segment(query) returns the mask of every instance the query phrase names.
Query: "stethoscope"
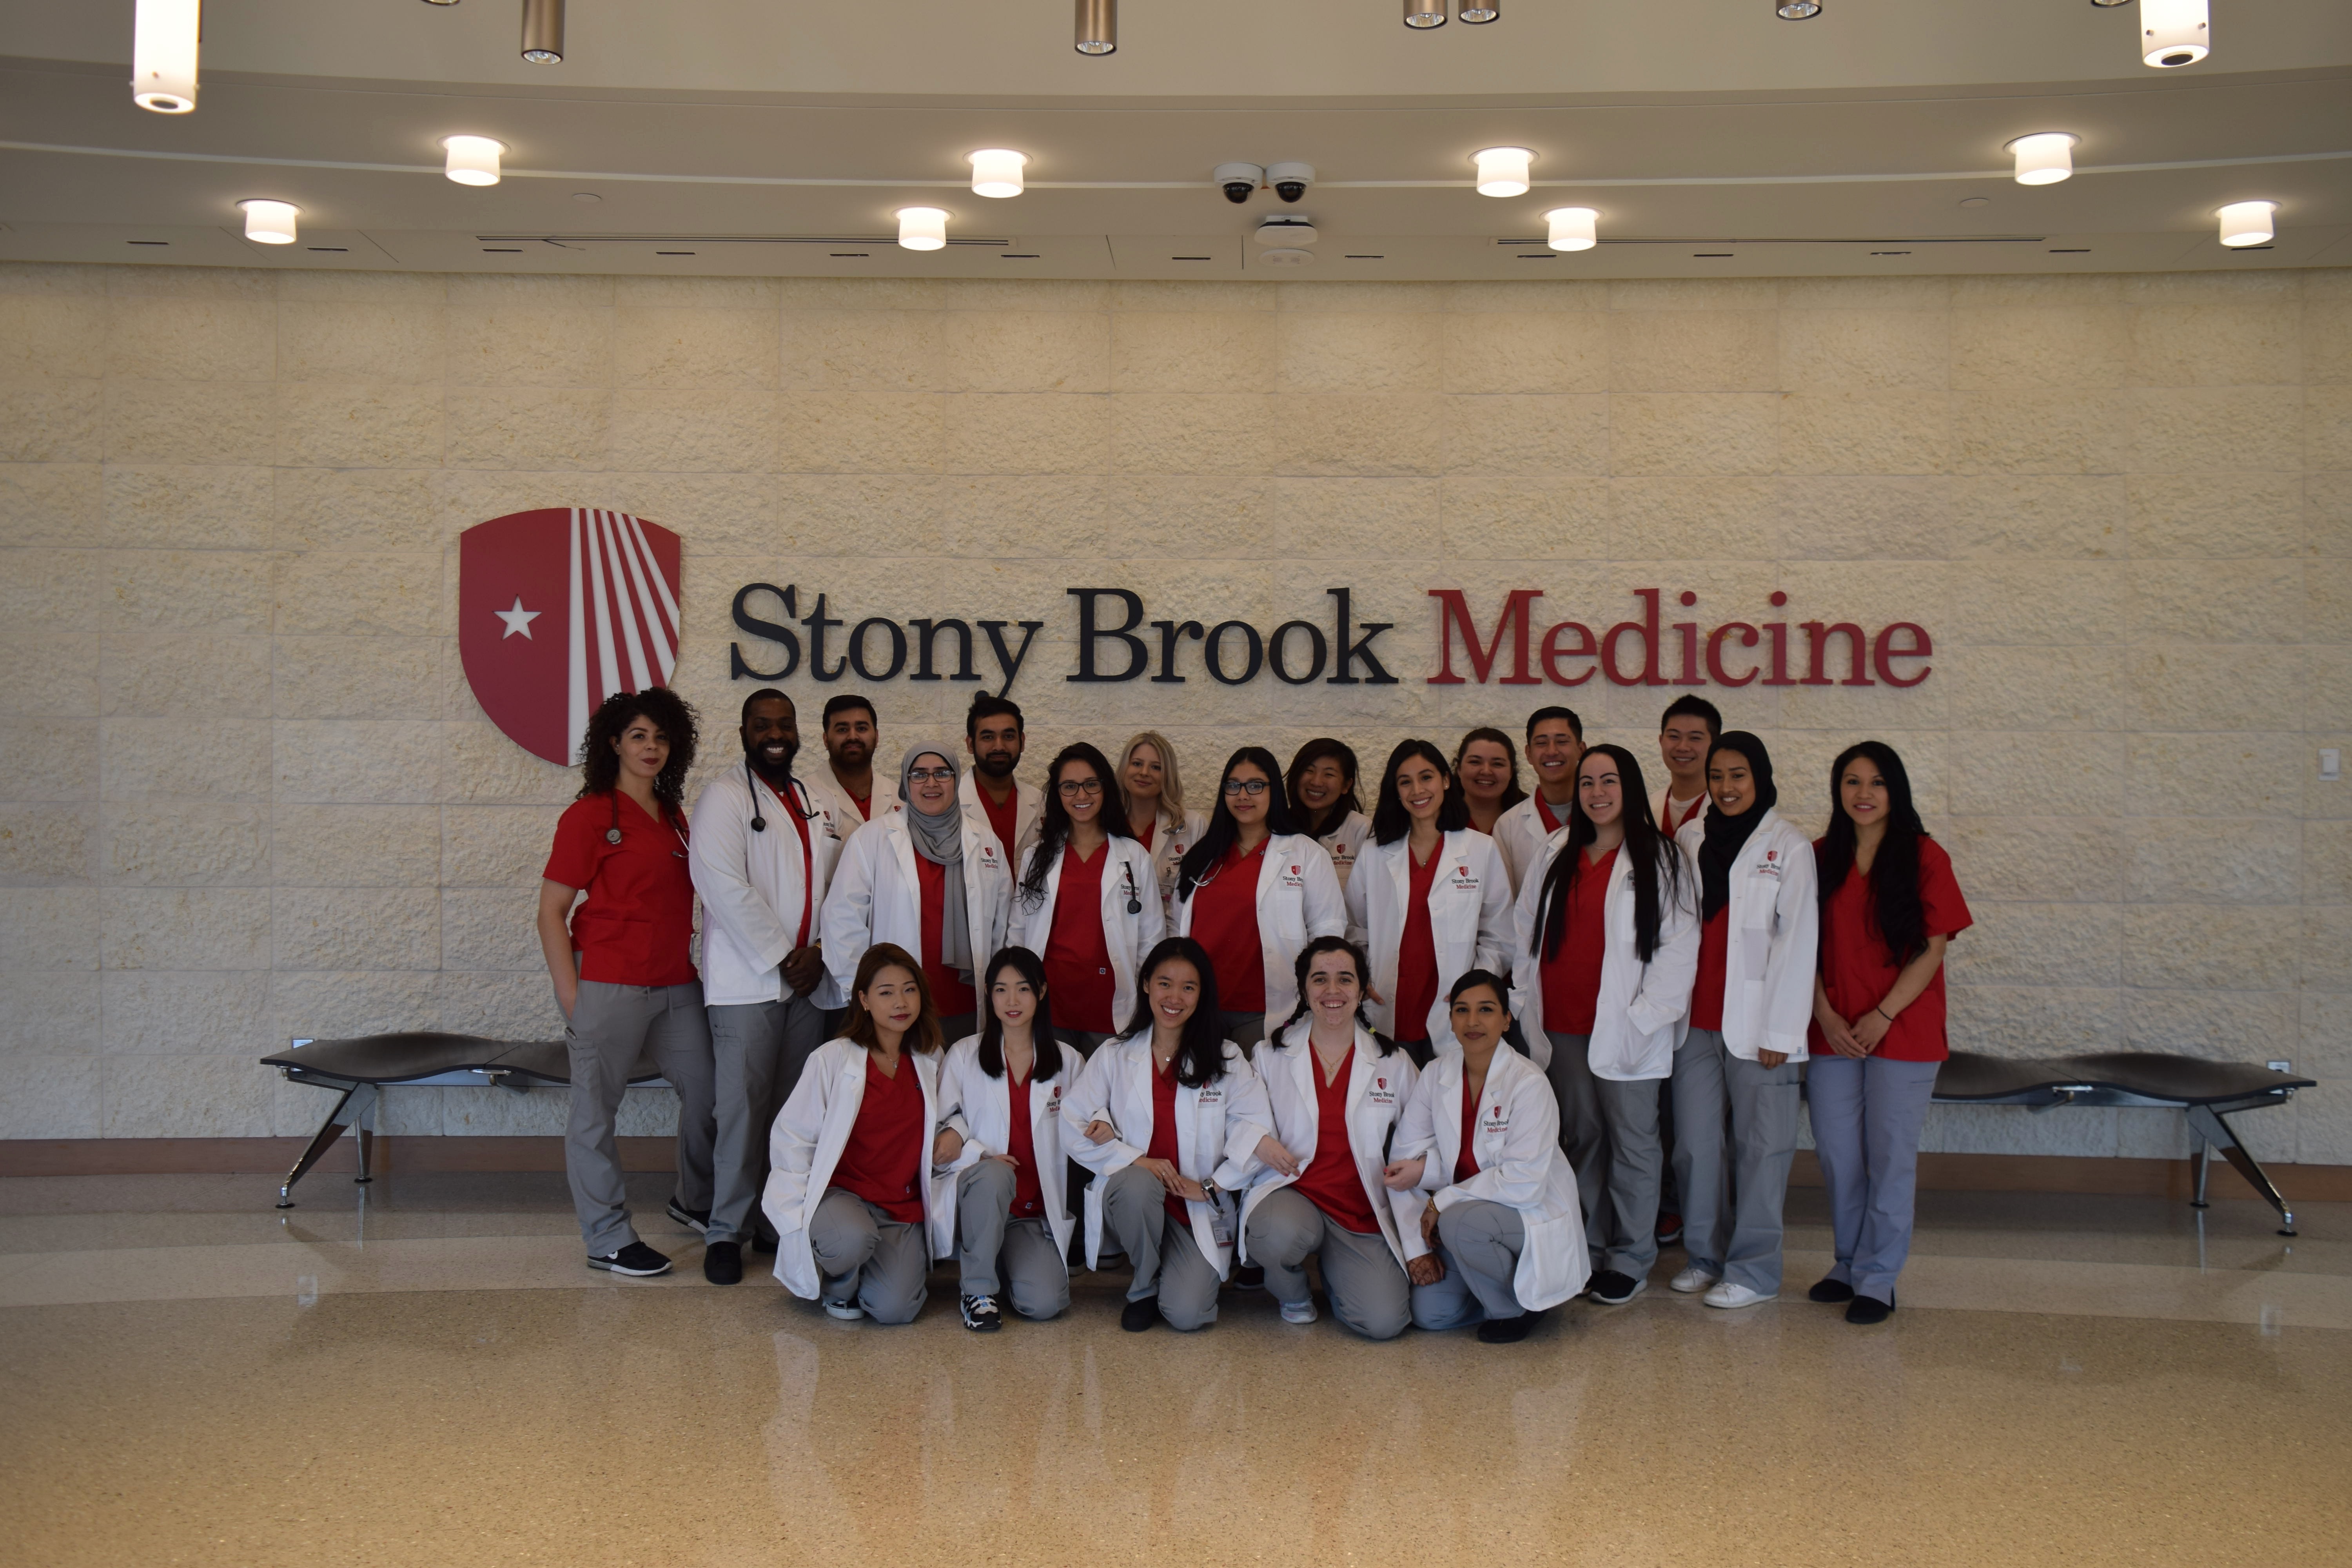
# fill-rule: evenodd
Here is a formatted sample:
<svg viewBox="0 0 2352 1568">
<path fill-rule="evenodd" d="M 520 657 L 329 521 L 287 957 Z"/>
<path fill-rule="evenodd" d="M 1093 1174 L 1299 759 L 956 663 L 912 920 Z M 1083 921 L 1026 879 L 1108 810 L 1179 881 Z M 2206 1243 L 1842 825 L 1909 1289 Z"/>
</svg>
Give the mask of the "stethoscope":
<svg viewBox="0 0 2352 1568">
<path fill-rule="evenodd" d="M 1124 862 L 1122 868 L 1127 886 L 1128 895 L 1126 912 L 1130 916 L 1141 914 L 1142 907 L 1132 862 Z"/>
<path fill-rule="evenodd" d="M 624 836 L 620 824 L 618 803 L 620 792 L 617 788 L 610 793 L 611 824 L 604 837 L 608 845 L 618 847 L 624 841 Z M 682 848 L 671 852 L 675 858 L 686 858 L 686 838 L 670 821 L 666 805 L 662 814 L 664 822 L 678 839 Z"/>
<path fill-rule="evenodd" d="M 793 811 L 803 821 L 814 820 L 818 814 L 804 786 L 795 776 L 788 776 L 788 788 L 793 794 L 783 797 Z M 750 825 L 753 832 L 764 832 L 767 826 L 758 797 L 758 782 L 749 758 L 745 762 L 747 784 L 751 798 L 752 811 Z"/>
</svg>

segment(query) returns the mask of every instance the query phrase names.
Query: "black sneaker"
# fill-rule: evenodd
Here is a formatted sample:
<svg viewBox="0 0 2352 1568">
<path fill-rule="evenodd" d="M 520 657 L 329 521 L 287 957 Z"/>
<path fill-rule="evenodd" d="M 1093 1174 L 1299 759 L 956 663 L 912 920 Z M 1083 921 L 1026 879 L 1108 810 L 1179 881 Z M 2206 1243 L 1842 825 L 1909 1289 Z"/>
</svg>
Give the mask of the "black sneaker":
<svg viewBox="0 0 2352 1568">
<path fill-rule="evenodd" d="M 1158 1322 L 1160 1316 L 1156 1295 L 1127 1301 L 1122 1310 L 1120 1325 L 1123 1331 L 1130 1332 L 1147 1331 Z"/>
<path fill-rule="evenodd" d="M 1854 1299 L 1854 1293 L 1849 1282 L 1830 1279 L 1823 1279 L 1811 1287 L 1808 1293 L 1809 1300 L 1816 1303 L 1833 1304 L 1847 1302 Z"/>
<path fill-rule="evenodd" d="M 672 1266 L 671 1259 L 640 1241 L 635 1241 L 614 1253 L 602 1256 L 590 1255 L 587 1259 L 588 1267 L 632 1277 L 654 1277 L 670 1272 Z"/>
<path fill-rule="evenodd" d="M 1537 1314 L 1524 1312 L 1512 1318 L 1483 1321 L 1478 1326 L 1475 1336 L 1479 1342 L 1492 1344 L 1515 1343 L 1524 1341 L 1531 1331 Z"/>
<path fill-rule="evenodd" d="M 1885 1322 L 1895 1310 L 1891 1300 L 1883 1301 L 1872 1297 L 1856 1294 L 1847 1307 L 1845 1321 L 1851 1324 L 1863 1325 L 1874 1325 Z"/>
<path fill-rule="evenodd" d="M 982 1332 L 996 1331 L 1001 1326 L 1001 1313 L 992 1295 L 961 1295 L 960 1303 L 962 1321 L 968 1330 Z"/>
<path fill-rule="evenodd" d="M 748 1250 L 753 1254 L 775 1255 L 780 1239 L 772 1227 L 761 1221 L 755 1227 Z"/>
<path fill-rule="evenodd" d="M 741 1250 L 740 1244 L 730 1239 L 707 1244 L 703 1270 L 706 1281 L 718 1285 L 732 1285 L 740 1282 L 742 1277 Z"/>
<path fill-rule="evenodd" d="M 709 1209 L 693 1210 L 686 1208 L 675 1198 L 668 1203 L 667 1211 L 668 1217 L 690 1229 L 698 1235 L 706 1232 L 709 1217 Z"/>
<path fill-rule="evenodd" d="M 1262 1266 L 1247 1265 L 1236 1268 L 1234 1273 L 1234 1282 L 1236 1289 L 1248 1290 L 1261 1289 L 1265 1288 L 1265 1271 Z"/>
<path fill-rule="evenodd" d="M 1601 1305 L 1618 1306 L 1631 1301 L 1646 1289 L 1647 1282 L 1616 1270 L 1603 1270 L 1592 1277 L 1587 1290 L 1591 1299 Z"/>
</svg>

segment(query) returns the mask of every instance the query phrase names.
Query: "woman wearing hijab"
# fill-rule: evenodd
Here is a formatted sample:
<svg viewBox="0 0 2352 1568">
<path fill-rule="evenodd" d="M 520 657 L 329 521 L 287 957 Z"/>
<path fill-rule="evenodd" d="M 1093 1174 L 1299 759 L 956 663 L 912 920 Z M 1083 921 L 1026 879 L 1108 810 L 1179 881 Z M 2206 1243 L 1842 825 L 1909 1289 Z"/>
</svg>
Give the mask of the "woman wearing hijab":
<svg viewBox="0 0 2352 1568">
<path fill-rule="evenodd" d="M 1805 1062 L 1819 930 L 1813 850 L 1800 830 L 1779 815 L 1771 760 L 1759 737 L 1734 731 L 1714 742 L 1705 770 L 1713 810 L 1685 823 L 1677 840 L 1698 862 L 1701 883 L 1701 926 L 1697 972 L 1685 1037 L 1675 1052 L 1671 1084 L 1677 1136 L 1672 1163 L 1681 1200 L 1688 1265 L 1669 1282 L 1677 1293 L 1703 1292 L 1706 1306 L 1736 1310 L 1774 1299 L 1781 1287 L 1783 1200 L 1798 1134 L 1801 1064 Z M 1724 1157 L 1727 1112 L 1731 1161 Z"/>
<path fill-rule="evenodd" d="M 822 925 L 825 964 L 846 991 L 867 948 L 891 942 L 918 957 L 948 1039 L 973 1034 L 976 1016 L 975 967 L 1004 943 L 1013 883 L 1009 858 L 978 808 L 958 804 L 958 766 L 952 748 L 929 741 L 908 748 L 898 770 L 904 806 L 857 829 L 842 851 L 824 905 Z"/>
</svg>

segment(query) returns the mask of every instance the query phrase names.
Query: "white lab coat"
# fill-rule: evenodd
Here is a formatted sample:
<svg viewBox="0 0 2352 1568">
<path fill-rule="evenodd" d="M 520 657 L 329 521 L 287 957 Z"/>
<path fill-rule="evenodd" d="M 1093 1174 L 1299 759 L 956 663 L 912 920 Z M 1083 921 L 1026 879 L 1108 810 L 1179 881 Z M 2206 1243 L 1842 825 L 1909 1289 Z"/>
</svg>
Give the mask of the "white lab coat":
<svg viewBox="0 0 2352 1568">
<path fill-rule="evenodd" d="M 1154 1124 L 1152 1035 L 1148 1029 L 1099 1046 L 1063 1100 L 1063 1149 L 1099 1179 L 1088 1184 L 1085 1199 L 1085 1234 L 1088 1268 L 1098 1267 L 1104 1220 L 1103 1197 L 1108 1178 L 1148 1154 Z M 1180 1173 L 1234 1193 L 1244 1189 L 1251 1176 L 1256 1142 L 1272 1130 L 1265 1087 L 1239 1047 L 1222 1041 L 1224 1075 L 1197 1088 L 1178 1084 L 1175 1095 Z M 1207 1202 L 1187 1201 L 1193 1238 L 1223 1280 L 1230 1271 L 1233 1247 L 1215 1241 Z M 1084 1135 L 1087 1125 L 1098 1117 L 1117 1129 L 1113 1140 L 1097 1145 Z"/>
<path fill-rule="evenodd" d="M 1742 847 L 1730 869 L 1722 1029 L 1726 1048 L 1744 1060 L 1757 1060 L 1759 1049 L 1771 1049 L 1799 1062 L 1807 1059 L 1818 942 L 1817 870 L 1811 843 L 1801 830 L 1769 808 Z M 1677 837 L 1695 865 L 1704 833 L 1703 817 L 1685 825 Z"/>
<path fill-rule="evenodd" d="M 1546 864 L 1548 845 L 1554 829 L 1545 828 L 1534 795 L 1507 810 L 1497 819 L 1493 837 L 1514 893 L 1522 886 L 1529 867 Z M 1569 806 L 1554 807 L 1559 821 L 1565 826 Z"/>
<path fill-rule="evenodd" d="M 954 1252 L 955 1219 L 959 1198 L 957 1176 L 986 1155 L 1011 1152 L 1011 1088 L 1006 1077 L 989 1078 L 979 1062 L 979 1036 L 961 1039 L 949 1049 L 940 1073 L 939 1105 L 940 1120 L 963 1136 L 963 1151 L 952 1164 L 945 1168 L 934 1192 L 939 1257 Z M 1054 1237 L 1057 1256 L 1066 1259 L 1075 1222 L 1066 1206 L 1066 1163 L 1062 1152 L 1061 1106 L 1084 1060 L 1076 1051 L 1062 1046 L 1060 1069 L 1049 1078 L 1033 1073 L 1028 1087 L 1028 1110 L 1034 1155 L 1046 1225 Z"/>
<path fill-rule="evenodd" d="M 868 821 L 836 779 L 828 762 L 821 756 L 801 777 L 820 806 L 829 806 L 845 842 Z M 874 819 L 885 816 L 902 803 L 897 776 L 878 767 L 872 775 L 874 793 L 868 804 Z"/>
<path fill-rule="evenodd" d="M 845 999 L 850 996 L 858 963 L 869 946 L 894 942 L 919 960 L 922 956 L 920 885 L 911 834 L 905 814 L 895 811 L 871 821 L 852 835 L 836 862 L 824 910 L 824 957 Z M 981 984 L 977 972 L 1003 943 L 1008 921 L 1012 879 L 1005 855 L 976 807 L 963 810 L 962 862 L 975 986 Z"/>
<path fill-rule="evenodd" d="M 1346 1100 L 1349 1149 L 1328 1153 L 1349 1158 L 1384 1237 L 1402 1268 L 1406 1257 L 1382 1178 L 1390 1137 L 1419 1077 L 1410 1057 L 1399 1048 L 1383 1057 L 1369 1031 L 1357 1027 Z M 1320 1152 L 1318 1083 L 1320 1071 L 1310 1041 L 1312 1020 L 1301 1019 L 1276 1034 L 1255 1061 L 1265 1086 L 1276 1139 L 1297 1160 L 1302 1175 Z M 1265 1194 L 1298 1181 L 1260 1163 L 1241 1209 L 1242 1261 L 1247 1263 L 1246 1223 Z"/>
<path fill-rule="evenodd" d="M 1138 974 L 1144 958 L 1164 934 L 1164 911 L 1156 895 L 1151 858 L 1134 838 L 1112 836 L 1106 845 L 1098 911 L 1113 974 L 1112 1032 L 1128 1028 L 1135 1013 Z M 1033 906 L 1017 880 L 1013 889 L 1006 943 L 1025 947 L 1043 957 L 1052 931 L 1063 864 L 1059 851 L 1045 873 L 1042 898 Z M 1022 877 L 1025 879 L 1038 847 L 1034 846 L 1022 858 Z M 1141 906 L 1130 914 L 1129 902 Z"/>
<path fill-rule="evenodd" d="M 1014 843 L 1004 846 L 1011 863 L 1019 864 L 1040 837 L 1045 795 L 1040 786 L 1024 783 L 1016 776 L 1013 780 Z M 990 821 L 974 773 L 966 756 L 958 786 L 958 798 L 964 805 L 981 814 L 982 823 Z"/>
<path fill-rule="evenodd" d="M 1473 967 L 1505 972 L 1513 954 L 1512 890 L 1495 841 L 1470 829 L 1445 832 L 1435 852 L 1441 861 L 1426 899 L 1436 963 L 1437 990 L 1425 1021 L 1432 1047 L 1441 1049 L 1453 1045 L 1446 993 L 1459 975 Z M 1382 999 L 1366 1003 L 1375 1028 L 1397 1036 L 1395 1015 L 1401 949 L 1412 871 L 1408 836 L 1388 845 L 1368 844 L 1344 892 L 1350 936 L 1365 944 L 1371 969 L 1371 984 Z"/>
<path fill-rule="evenodd" d="M 856 1041 L 836 1037 L 814 1052 L 770 1132 L 770 1173 L 761 1205 L 778 1234 L 774 1276 L 795 1296 L 816 1300 L 821 1285 L 807 1228 L 828 1187 L 861 1107 L 869 1052 Z M 920 1166 L 929 1256 L 942 1257 L 951 1250 L 951 1234 L 940 1230 L 938 1204 L 940 1182 L 929 1163 L 938 1124 L 940 1059 L 908 1050 L 901 1055 L 899 1070 L 916 1070 L 925 1099 Z"/>
<path fill-rule="evenodd" d="M 1670 784 L 1653 793 L 1649 806 L 1650 818 L 1654 826 L 1662 825 L 1666 804 L 1671 789 Z M 1702 822 L 1714 808 L 1711 792 L 1703 791 L 1696 813 L 1685 826 Z"/>
<path fill-rule="evenodd" d="M 1160 893 L 1164 924 L 1172 924 L 1174 889 L 1177 883 L 1181 858 L 1205 831 L 1206 818 L 1201 812 L 1187 811 L 1181 821 L 1163 807 L 1156 811 L 1150 855 Z"/>
<path fill-rule="evenodd" d="M 821 941 L 823 908 L 843 837 L 829 800 L 809 792 L 817 815 L 805 822 L 809 841 L 805 864 L 790 790 L 781 796 L 762 779 L 757 786 L 764 832 L 751 828 L 753 800 L 745 768 L 739 765 L 723 772 L 706 787 L 694 805 L 689 858 L 690 875 L 704 908 L 701 973 L 706 1003 L 716 1006 L 789 1000 L 794 994 L 779 967 L 798 937 L 804 896 L 810 896 L 808 942 Z M 845 1000 L 828 970 L 811 999 L 818 1008 L 839 1008 Z"/>
<path fill-rule="evenodd" d="M 1695 979 L 1698 942 L 1696 869 L 1677 844 L 1664 845 L 1682 863 L 1681 890 L 1669 898 L 1661 877 L 1659 942 L 1649 964 L 1636 957 L 1633 864 L 1620 847 L 1604 902 L 1605 945 L 1594 1028 L 1590 1039 L 1590 1067 L 1595 1077 L 1622 1081 L 1668 1078 L 1675 1047 L 1680 1038 Z M 1542 1012 L 1541 938 L 1537 909 L 1553 857 L 1567 852 L 1567 828 L 1561 829 L 1542 866 L 1532 868 L 1517 901 L 1512 1011 L 1539 1067 L 1549 1065 L 1550 1048 Z"/>
<path fill-rule="evenodd" d="M 1323 847 L 1332 862 L 1335 876 L 1344 889 L 1351 875 L 1353 868 L 1370 836 L 1370 820 L 1360 811 L 1349 811 L 1340 823 L 1328 833 L 1318 837 L 1316 841 Z"/>
<path fill-rule="evenodd" d="M 1590 1273 L 1590 1257 L 1575 1172 L 1559 1148 L 1558 1100 L 1540 1068 L 1506 1045 L 1492 1058 L 1477 1110 L 1471 1149 L 1480 1169 L 1466 1183 L 1452 1180 L 1460 1152 L 1465 1061 L 1459 1049 L 1442 1054 L 1423 1072 L 1398 1127 L 1391 1156 L 1399 1162 L 1420 1158 L 1425 1162 L 1418 1187 L 1389 1194 L 1408 1259 L 1430 1251 L 1421 1234 L 1421 1211 L 1433 1202 L 1440 1212 L 1474 1198 L 1500 1204 L 1519 1212 L 1526 1237 L 1514 1274 L 1514 1294 L 1524 1310 L 1540 1311 L 1570 1299 L 1583 1289 Z"/>
<path fill-rule="evenodd" d="M 1328 858 L 1318 843 L 1302 835 L 1271 834 L 1259 858 L 1255 907 L 1264 970 L 1265 1014 L 1275 1025 L 1288 1017 L 1297 1000 L 1295 965 L 1297 953 L 1316 936 L 1344 934 L 1348 921 L 1344 898 Z M 1191 935 L 1200 893 L 1197 886 L 1192 897 L 1178 899 L 1172 935 Z"/>
</svg>

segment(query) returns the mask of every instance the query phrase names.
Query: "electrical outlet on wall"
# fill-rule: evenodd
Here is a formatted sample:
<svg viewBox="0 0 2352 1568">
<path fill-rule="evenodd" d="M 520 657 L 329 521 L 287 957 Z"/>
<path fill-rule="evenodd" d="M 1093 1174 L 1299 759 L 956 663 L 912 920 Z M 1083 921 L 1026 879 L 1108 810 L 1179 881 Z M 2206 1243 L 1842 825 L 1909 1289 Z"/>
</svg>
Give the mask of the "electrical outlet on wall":
<svg viewBox="0 0 2352 1568">
<path fill-rule="evenodd" d="M 2342 776 L 2341 764 L 2341 750 L 2337 748 L 2321 748 L 2319 752 L 2319 777 L 2324 782 L 2339 782 Z"/>
</svg>

